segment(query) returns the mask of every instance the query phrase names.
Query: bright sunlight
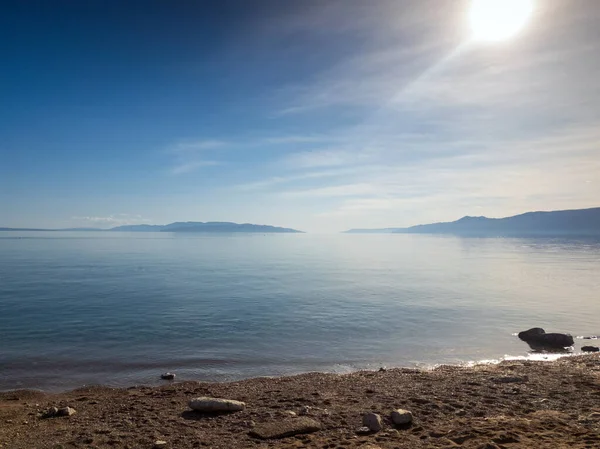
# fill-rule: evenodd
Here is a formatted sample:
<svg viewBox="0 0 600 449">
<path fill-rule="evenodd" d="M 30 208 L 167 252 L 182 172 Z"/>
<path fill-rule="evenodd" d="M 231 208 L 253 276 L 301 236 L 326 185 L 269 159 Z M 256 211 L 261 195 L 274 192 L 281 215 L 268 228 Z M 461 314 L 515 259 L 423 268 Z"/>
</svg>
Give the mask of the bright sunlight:
<svg viewBox="0 0 600 449">
<path fill-rule="evenodd" d="M 533 0 L 472 0 L 469 16 L 472 31 L 474 39 L 482 41 L 501 41 L 511 38 L 524 28 L 531 16 L 534 8 Z"/>
</svg>

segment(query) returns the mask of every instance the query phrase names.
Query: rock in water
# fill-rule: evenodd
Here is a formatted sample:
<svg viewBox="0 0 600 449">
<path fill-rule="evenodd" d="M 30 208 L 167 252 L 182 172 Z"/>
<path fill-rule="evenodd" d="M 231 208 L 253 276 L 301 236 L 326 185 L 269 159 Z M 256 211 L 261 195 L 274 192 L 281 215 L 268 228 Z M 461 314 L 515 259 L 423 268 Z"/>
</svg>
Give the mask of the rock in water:
<svg viewBox="0 0 600 449">
<path fill-rule="evenodd" d="M 318 421 L 305 417 L 300 417 L 292 419 L 287 419 L 275 422 L 258 424 L 250 433 L 250 435 L 261 439 L 277 439 L 284 438 L 300 434 L 305 434 L 315 432 L 321 430 L 322 426 Z"/>
<path fill-rule="evenodd" d="M 391 415 L 392 422 L 397 425 L 402 425 L 411 423 L 413 418 L 412 414 L 410 411 L 402 409 L 397 409 L 392 412 Z"/>
<path fill-rule="evenodd" d="M 369 412 L 363 415 L 363 426 L 367 427 L 373 432 L 377 432 L 381 430 L 382 426 L 381 417 L 377 414 Z"/>
<path fill-rule="evenodd" d="M 581 349 L 582 351 L 587 352 L 599 352 L 600 350 L 600 348 L 599 347 L 591 346 L 583 346 Z"/>
<path fill-rule="evenodd" d="M 164 373 L 161 375 L 161 379 L 166 380 L 174 380 L 176 376 L 174 373 L 166 372 L 168 373 Z"/>
<path fill-rule="evenodd" d="M 190 400 L 189 405 L 190 408 L 196 411 L 210 413 L 218 413 L 242 411 L 245 407 L 245 403 L 239 401 L 227 399 L 206 397 L 198 397 Z"/>
<path fill-rule="evenodd" d="M 572 335 L 557 333 L 546 333 L 544 329 L 540 328 L 533 328 L 526 331 L 523 331 L 518 334 L 519 338 L 531 345 L 535 345 L 543 347 L 554 348 L 565 348 L 573 345 L 574 341 Z"/>
</svg>

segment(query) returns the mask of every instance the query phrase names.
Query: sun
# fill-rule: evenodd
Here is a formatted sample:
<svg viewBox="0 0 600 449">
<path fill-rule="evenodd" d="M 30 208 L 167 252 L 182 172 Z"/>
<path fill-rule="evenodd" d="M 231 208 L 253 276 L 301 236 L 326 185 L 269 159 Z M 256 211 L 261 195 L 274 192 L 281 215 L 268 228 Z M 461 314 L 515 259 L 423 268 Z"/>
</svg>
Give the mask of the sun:
<svg viewBox="0 0 600 449">
<path fill-rule="evenodd" d="M 501 41 L 511 38 L 524 28 L 533 13 L 534 8 L 534 4 L 533 0 L 472 0 L 469 15 L 470 22 L 473 38 L 480 41 Z"/>
</svg>

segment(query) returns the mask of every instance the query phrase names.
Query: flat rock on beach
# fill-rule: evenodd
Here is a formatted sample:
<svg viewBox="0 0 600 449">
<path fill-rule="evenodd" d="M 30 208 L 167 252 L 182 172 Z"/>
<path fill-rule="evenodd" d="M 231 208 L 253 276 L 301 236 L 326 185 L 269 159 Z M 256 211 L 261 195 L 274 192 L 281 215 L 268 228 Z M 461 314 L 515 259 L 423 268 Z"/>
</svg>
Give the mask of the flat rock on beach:
<svg viewBox="0 0 600 449">
<path fill-rule="evenodd" d="M 383 372 L 365 371 L 342 375 L 317 373 L 275 378 L 259 378 L 227 383 L 183 382 L 151 387 L 140 386 L 123 389 L 104 387 L 89 387 L 58 394 L 24 390 L 0 393 L 0 447 L 10 449 L 68 449 L 151 448 L 164 441 L 167 448 L 192 449 L 204 447 L 218 449 L 245 448 L 336 448 L 355 449 L 373 447 L 388 449 L 460 448 L 464 449 L 505 448 L 598 449 L 600 438 L 600 354 L 564 357 L 554 362 L 506 361 L 498 365 L 442 366 L 432 370 L 390 368 Z M 197 412 L 188 408 L 191 397 L 242 401 L 246 407 L 234 413 Z M 379 414 L 383 428 L 378 432 L 357 432 L 366 413 Z M 77 413 L 65 418 L 47 419 L 43 415 L 51 408 L 73 407 Z M 411 425 L 397 425 L 392 422 L 392 411 L 411 411 L 413 420 Z M 306 416 L 294 416 L 285 412 L 306 410 L 310 413 Z"/>
<path fill-rule="evenodd" d="M 192 410 L 209 413 L 219 413 L 234 412 L 244 410 L 245 406 L 244 402 L 228 399 L 205 397 L 198 397 L 189 401 L 189 406 Z"/>
<path fill-rule="evenodd" d="M 292 419 L 288 419 L 260 424 L 255 427 L 250 433 L 253 436 L 263 439 L 278 439 L 301 434 L 305 434 L 315 432 L 322 429 L 322 427 L 320 423 L 310 418 L 302 417 Z"/>
</svg>

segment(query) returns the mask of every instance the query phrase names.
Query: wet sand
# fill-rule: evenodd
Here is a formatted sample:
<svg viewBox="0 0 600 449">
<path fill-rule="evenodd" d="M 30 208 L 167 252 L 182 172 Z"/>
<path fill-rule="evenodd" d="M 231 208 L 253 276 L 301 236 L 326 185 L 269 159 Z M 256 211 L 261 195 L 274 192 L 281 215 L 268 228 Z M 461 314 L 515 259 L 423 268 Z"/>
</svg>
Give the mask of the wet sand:
<svg viewBox="0 0 600 449">
<path fill-rule="evenodd" d="M 443 366 L 431 371 L 396 369 L 379 372 L 364 371 L 345 375 L 315 373 L 279 378 L 259 378 L 229 383 L 166 382 L 164 386 L 121 389 L 93 387 L 56 394 L 26 391 L 0 393 L 0 447 L 13 449 L 50 448 L 153 448 L 158 440 L 166 442 L 165 448 L 391 448 L 600 448 L 600 354 L 566 358 L 553 362 L 507 361 L 497 365 L 482 365 L 471 367 Z M 266 423 L 280 424 L 299 419 L 289 412 L 299 413 L 303 410 L 323 427 L 321 431 L 274 440 L 263 440 L 252 436 L 252 430 Z M 189 410 L 188 400 L 199 395 L 241 400 L 247 404 L 244 411 L 223 415 L 205 415 Z M 383 420 L 383 430 L 367 435 L 359 435 L 356 431 L 362 424 L 362 415 L 367 412 L 379 413 Z M 414 423 L 400 428 L 394 426 L 389 419 L 391 411 L 397 408 L 409 409 L 414 415 Z M 71 406 L 77 413 L 69 417 L 44 418 L 42 414 L 52 406 Z"/>
</svg>

